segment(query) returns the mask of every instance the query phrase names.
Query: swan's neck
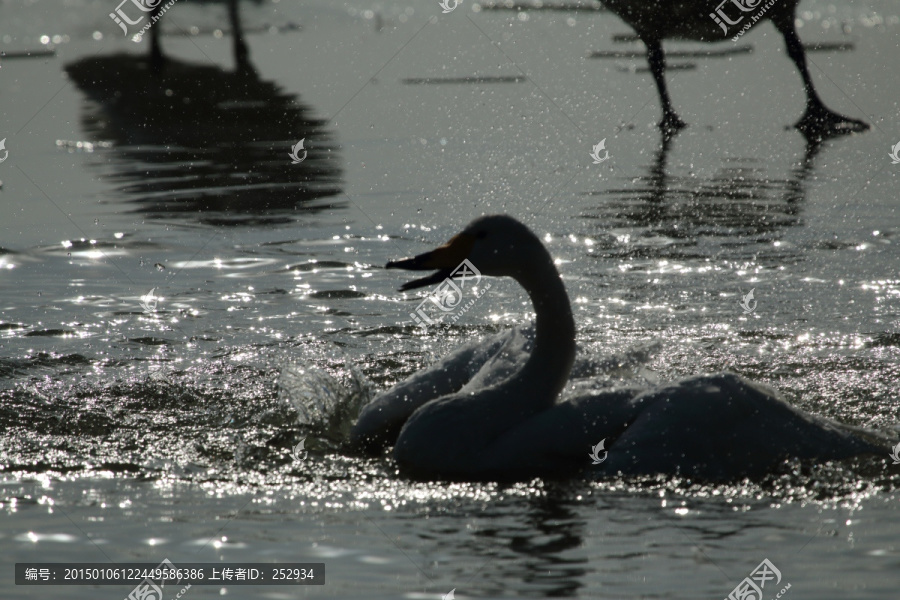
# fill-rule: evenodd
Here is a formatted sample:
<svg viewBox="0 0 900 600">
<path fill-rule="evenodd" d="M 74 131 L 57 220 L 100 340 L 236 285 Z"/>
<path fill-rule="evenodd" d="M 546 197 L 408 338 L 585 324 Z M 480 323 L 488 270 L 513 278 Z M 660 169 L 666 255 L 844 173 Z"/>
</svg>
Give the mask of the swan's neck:
<svg viewBox="0 0 900 600">
<path fill-rule="evenodd" d="M 518 275 L 516 279 L 528 293 L 532 301 L 536 315 L 534 348 L 527 362 L 511 381 L 517 392 L 510 400 L 526 411 L 543 410 L 551 406 L 567 382 L 575 356 L 575 325 L 568 296 L 559 274 L 548 252 L 542 247 L 542 260 L 530 262 L 528 270 Z M 533 403 L 524 401 L 525 398 L 534 399 Z"/>
</svg>

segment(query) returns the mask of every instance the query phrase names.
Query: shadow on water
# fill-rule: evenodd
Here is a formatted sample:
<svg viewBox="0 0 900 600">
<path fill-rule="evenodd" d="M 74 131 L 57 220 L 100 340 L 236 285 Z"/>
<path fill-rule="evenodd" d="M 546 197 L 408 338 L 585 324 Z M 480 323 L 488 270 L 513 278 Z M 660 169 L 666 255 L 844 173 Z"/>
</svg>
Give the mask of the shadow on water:
<svg viewBox="0 0 900 600">
<path fill-rule="evenodd" d="M 342 193 L 340 159 L 323 120 L 312 118 L 310 108 L 272 82 L 262 80 L 249 62 L 230 73 L 215 65 L 198 65 L 166 58 L 162 66 L 154 65 L 152 59 L 128 54 L 85 58 L 65 66 L 69 77 L 87 97 L 82 114 L 83 129 L 97 142 L 112 142 L 110 161 L 119 192 L 141 213 L 151 218 L 195 219 L 208 225 L 245 226 L 291 223 L 298 217 L 298 211 L 310 212 L 343 206 L 343 202 L 313 202 Z M 290 156 L 293 145 L 304 139 L 303 149 L 296 153 L 303 162 L 295 163 Z"/>
<path fill-rule="evenodd" d="M 606 227 L 636 227 L 643 230 L 639 235 L 649 238 L 665 238 L 669 242 L 661 247 L 657 244 L 626 246 L 625 254 L 629 256 L 677 257 L 684 258 L 687 248 L 695 245 L 700 237 L 715 238 L 730 247 L 751 246 L 772 242 L 782 230 L 802 224 L 801 215 L 807 192 L 806 183 L 823 143 L 812 140 L 807 141 L 803 156 L 785 179 L 774 179 L 767 176 L 770 171 L 755 158 L 734 158 L 712 177 L 705 178 L 692 175 L 674 175 L 669 172 L 668 162 L 674 136 L 663 135 L 653 161 L 645 167 L 645 174 L 637 177 L 623 176 L 628 185 L 584 193 L 607 200 L 582 214 L 583 218 L 601 223 Z"/>
</svg>

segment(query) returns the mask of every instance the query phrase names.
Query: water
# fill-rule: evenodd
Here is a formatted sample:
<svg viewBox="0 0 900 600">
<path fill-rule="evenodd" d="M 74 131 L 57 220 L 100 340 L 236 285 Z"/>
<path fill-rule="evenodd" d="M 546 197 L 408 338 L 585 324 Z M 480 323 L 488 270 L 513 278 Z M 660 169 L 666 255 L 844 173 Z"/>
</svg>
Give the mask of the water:
<svg viewBox="0 0 900 600">
<path fill-rule="evenodd" d="M 121 53 L 147 50 L 121 37 L 102 2 L 3 7 L 0 121 L 9 156 L 0 166 L 4 232 L 0 246 L 0 421 L 2 597 L 45 598 L 48 591 L 12 585 L 12 562 L 325 561 L 327 585 L 302 588 L 194 586 L 188 597 L 439 598 L 455 587 L 457 597 L 723 598 L 766 557 L 773 561 L 797 598 L 887 598 L 898 587 L 898 469 L 887 456 L 829 465 L 789 464 L 766 481 L 709 487 L 675 479 L 513 485 L 409 483 L 385 460 L 359 460 L 337 451 L 359 403 L 468 340 L 530 321 L 530 307 L 514 283 L 498 280 L 455 327 L 422 331 L 409 320 L 419 298 L 396 292 L 408 274 L 381 269 L 385 262 L 439 245 L 479 213 L 507 212 L 528 223 L 555 256 L 573 302 L 583 352 L 611 360 L 652 346 L 639 374 L 662 380 L 726 368 L 778 387 L 804 409 L 857 425 L 888 428 L 897 424 L 900 339 L 896 168 L 887 155 L 896 139 L 898 12 L 893 4 L 803 2 L 801 38 L 830 46 L 809 55 L 818 90 L 829 107 L 873 124 L 867 133 L 810 146 L 790 126 L 803 112 L 801 83 L 771 24 L 752 29 L 720 57 L 692 56 L 702 46 L 675 43 L 668 82 L 677 109 L 690 127 L 666 144 L 652 125 L 660 118 L 654 88 L 620 20 L 596 10 L 477 11 L 470 2 L 444 16 L 435 2 L 242 5 L 253 72 L 234 73 L 226 8 L 180 3 L 163 17 L 163 50 L 179 63 L 162 85 Z M 49 596 L 122 598 L 128 587 L 53 587 Z M 603 138 L 611 159 L 594 166 L 588 152 Z M 301 138 L 308 155 L 298 166 L 287 154 Z M 12 53 L 51 47 L 56 54 L 14 59 Z M 310 455 L 297 463 L 290 452 L 305 436 Z M 752 288 L 757 308 L 746 314 L 739 302 Z M 613 58 L 588 58 L 596 51 L 627 53 Z"/>
</svg>

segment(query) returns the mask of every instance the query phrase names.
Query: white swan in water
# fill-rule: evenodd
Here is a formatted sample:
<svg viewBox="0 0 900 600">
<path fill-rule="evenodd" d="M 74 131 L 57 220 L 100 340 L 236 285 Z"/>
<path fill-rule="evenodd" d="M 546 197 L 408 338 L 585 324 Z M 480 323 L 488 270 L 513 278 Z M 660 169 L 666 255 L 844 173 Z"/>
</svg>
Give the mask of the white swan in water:
<svg viewBox="0 0 900 600">
<path fill-rule="evenodd" d="M 386 268 L 439 271 L 434 275 L 404 284 L 403 291 L 441 282 L 466 258 L 484 275 L 512 277 L 528 292 L 536 314 L 532 344 L 527 331 L 516 330 L 483 343 L 461 348 L 430 369 L 418 373 L 366 405 L 351 433 L 351 446 L 373 454 L 392 444 L 394 457 L 403 473 L 416 478 L 466 480 L 522 480 L 537 477 L 562 477 L 585 473 L 608 474 L 679 474 L 707 480 L 731 479 L 768 473 L 786 458 L 830 460 L 886 449 L 888 443 L 883 435 L 805 413 L 785 402 L 775 391 L 730 373 L 695 377 L 649 391 L 622 390 L 587 394 L 557 403 L 557 398 L 568 380 L 575 357 L 575 325 L 565 288 L 549 252 L 526 226 L 507 215 L 479 217 L 442 247 L 416 257 L 389 263 Z M 592 467 L 589 450 L 605 438 L 609 457 L 599 465 Z M 526 360 L 508 349 L 532 346 Z"/>
</svg>

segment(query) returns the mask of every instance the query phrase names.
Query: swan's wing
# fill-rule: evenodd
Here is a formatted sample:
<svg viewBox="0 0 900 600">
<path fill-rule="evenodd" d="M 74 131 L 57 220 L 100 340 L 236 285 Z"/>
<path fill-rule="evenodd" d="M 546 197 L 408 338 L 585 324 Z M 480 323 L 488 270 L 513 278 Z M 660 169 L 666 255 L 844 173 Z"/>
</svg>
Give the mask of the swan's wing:
<svg viewBox="0 0 900 600">
<path fill-rule="evenodd" d="M 825 418 L 808 414 L 790 405 L 774 390 L 733 374 L 723 374 L 695 377 L 647 393 L 637 399 L 645 404 L 639 416 L 611 446 L 608 460 L 597 470 L 612 474 L 619 472 L 636 475 L 663 473 L 683 475 L 708 480 L 732 480 L 747 476 L 758 476 L 772 471 L 786 458 L 833 460 L 870 452 L 881 452 L 888 444 L 878 433 L 841 424 Z"/>
<path fill-rule="evenodd" d="M 516 330 L 508 330 L 490 338 L 469 343 L 455 350 L 433 365 L 418 372 L 377 397 L 362 409 L 357 422 L 351 431 L 350 444 L 355 450 L 370 454 L 376 454 L 394 444 L 402 427 L 411 414 L 421 406 L 434 399 L 456 393 L 484 368 L 485 364 L 516 334 Z"/>
<path fill-rule="evenodd" d="M 466 393 L 475 393 L 493 386 L 501 382 L 520 370 L 529 359 L 534 342 L 535 331 L 533 326 L 512 328 L 503 334 L 502 343 L 494 350 L 487 355 L 486 359 L 460 391 Z"/>
<path fill-rule="evenodd" d="M 434 365 L 417 373 L 376 398 L 364 408 L 351 434 L 351 445 L 357 450 L 369 453 L 377 453 L 394 444 L 401 429 L 410 416 L 421 406 L 440 397 L 460 392 L 474 394 L 498 384 L 519 370 L 527 361 L 533 346 L 535 333 L 532 325 L 507 330 L 491 338 L 464 345 Z M 583 357 L 577 358 L 574 373 L 580 373 L 581 378 L 596 375 L 598 371 L 611 372 L 622 369 L 623 364 L 631 365 L 637 357 L 616 357 L 613 365 Z M 637 354 L 641 361 L 645 360 L 646 349 L 642 349 Z M 599 404 L 587 398 L 587 404 Z M 596 393 L 586 394 L 592 398 Z"/>
<path fill-rule="evenodd" d="M 589 456 L 590 450 L 605 438 L 614 449 L 616 439 L 640 414 L 649 400 L 640 396 L 641 389 L 624 388 L 602 392 L 594 392 L 562 402 L 534 416 L 497 439 L 486 451 L 480 466 L 481 476 L 487 479 L 519 479 L 539 476 L 552 477 L 565 477 L 585 470 L 591 463 Z"/>
</svg>

